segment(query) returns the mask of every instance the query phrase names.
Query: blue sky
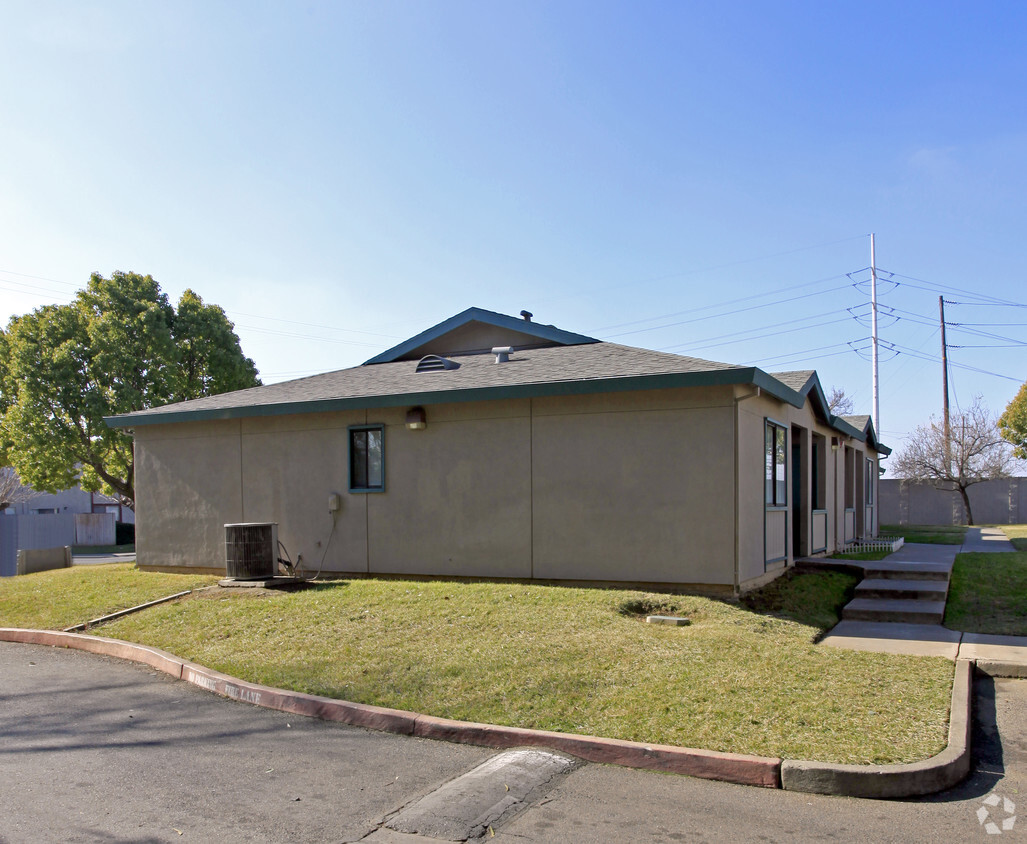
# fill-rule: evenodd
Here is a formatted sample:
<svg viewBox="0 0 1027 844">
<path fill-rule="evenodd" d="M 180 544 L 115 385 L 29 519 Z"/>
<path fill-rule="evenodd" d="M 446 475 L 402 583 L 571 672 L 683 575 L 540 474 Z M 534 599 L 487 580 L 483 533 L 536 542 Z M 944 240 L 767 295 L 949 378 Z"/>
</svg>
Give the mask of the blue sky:
<svg viewBox="0 0 1027 844">
<path fill-rule="evenodd" d="M 1027 218 L 1027 6 L 1020 3 L 606 3 L 602 2 L 66 3 L 0 1 L 0 320 L 72 296 L 94 270 L 150 272 L 174 300 L 187 287 L 225 308 L 267 382 L 358 364 L 387 347 L 471 305 L 512 314 L 531 309 L 537 321 L 623 343 L 776 370 L 817 368 L 825 387 L 843 386 L 863 413 L 872 407 L 867 325 L 869 236 L 876 231 L 878 267 L 897 275 L 881 287 L 881 319 L 882 438 L 892 446 L 941 407 L 937 296 L 945 294 L 949 332 L 954 407 L 980 395 L 998 413 L 1027 377 Z"/>
</svg>

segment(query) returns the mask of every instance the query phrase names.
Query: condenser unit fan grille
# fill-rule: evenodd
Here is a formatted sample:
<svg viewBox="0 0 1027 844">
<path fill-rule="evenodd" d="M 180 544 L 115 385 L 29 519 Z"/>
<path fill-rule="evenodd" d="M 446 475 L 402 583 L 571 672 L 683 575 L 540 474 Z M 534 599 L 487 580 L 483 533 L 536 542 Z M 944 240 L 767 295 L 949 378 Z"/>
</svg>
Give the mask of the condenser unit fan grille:
<svg viewBox="0 0 1027 844">
<path fill-rule="evenodd" d="M 277 523 L 245 523 L 243 524 L 225 524 L 226 573 L 228 577 L 241 579 L 274 578 L 277 568 Z"/>
</svg>

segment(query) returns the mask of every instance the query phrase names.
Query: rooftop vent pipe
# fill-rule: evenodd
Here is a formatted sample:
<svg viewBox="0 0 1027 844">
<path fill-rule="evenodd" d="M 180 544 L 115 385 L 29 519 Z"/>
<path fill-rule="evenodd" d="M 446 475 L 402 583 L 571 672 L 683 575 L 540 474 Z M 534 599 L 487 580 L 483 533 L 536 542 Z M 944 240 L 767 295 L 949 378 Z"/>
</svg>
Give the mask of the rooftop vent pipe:
<svg viewBox="0 0 1027 844">
<path fill-rule="evenodd" d="M 505 347 L 495 347 L 491 349 L 492 353 L 496 355 L 495 363 L 497 364 L 504 363 L 509 361 L 509 355 L 513 353 L 513 347 L 509 346 Z"/>
<path fill-rule="evenodd" d="M 527 310 L 523 310 L 519 313 L 525 321 L 530 322 L 532 318 L 533 314 Z"/>
</svg>

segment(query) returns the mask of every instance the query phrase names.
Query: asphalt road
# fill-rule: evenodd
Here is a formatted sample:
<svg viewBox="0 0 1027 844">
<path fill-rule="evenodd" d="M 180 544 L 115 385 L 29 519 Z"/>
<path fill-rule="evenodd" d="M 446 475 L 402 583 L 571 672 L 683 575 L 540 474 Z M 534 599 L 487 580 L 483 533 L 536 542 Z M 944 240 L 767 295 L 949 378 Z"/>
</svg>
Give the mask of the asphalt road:
<svg viewBox="0 0 1027 844">
<path fill-rule="evenodd" d="M 0 642 L 0 842 L 274 842 L 425 841 L 379 828 L 388 818 L 496 755 L 491 750 L 377 733 L 283 714 L 224 699 L 134 664 L 73 651 Z M 923 800 L 869 801 L 798 794 L 590 764 L 579 765 L 558 778 L 494 828 L 495 842 L 824 841 L 912 842 L 1027 841 L 1027 817 L 1000 837 L 986 832 L 976 813 L 992 793 L 1027 805 L 1027 681 L 978 680 L 974 774 L 955 790 Z M 1003 803 L 986 807 L 994 819 L 1006 818 Z"/>
</svg>

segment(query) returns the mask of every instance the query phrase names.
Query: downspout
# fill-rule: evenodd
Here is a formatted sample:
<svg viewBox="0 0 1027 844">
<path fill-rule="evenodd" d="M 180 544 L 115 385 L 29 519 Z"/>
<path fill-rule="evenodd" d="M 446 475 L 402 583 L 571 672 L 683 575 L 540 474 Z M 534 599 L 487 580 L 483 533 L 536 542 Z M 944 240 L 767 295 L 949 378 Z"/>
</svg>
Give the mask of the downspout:
<svg viewBox="0 0 1027 844">
<path fill-rule="evenodd" d="M 739 594 L 740 543 L 740 456 L 739 452 L 740 442 L 740 413 L 739 406 L 742 401 L 761 396 L 761 389 L 757 386 L 754 391 L 734 398 L 734 530 L 733 588 L 735 596 Z"/>
</svg>

